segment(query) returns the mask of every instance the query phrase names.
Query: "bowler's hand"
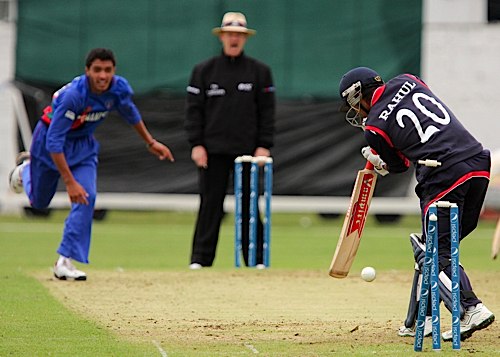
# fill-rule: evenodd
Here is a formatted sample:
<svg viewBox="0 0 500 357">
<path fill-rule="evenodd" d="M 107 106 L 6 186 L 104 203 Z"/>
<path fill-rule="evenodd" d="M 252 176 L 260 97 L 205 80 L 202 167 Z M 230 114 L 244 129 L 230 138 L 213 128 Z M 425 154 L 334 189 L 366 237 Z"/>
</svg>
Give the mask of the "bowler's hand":
<svg viewBox="0 0 500 357">
<path fill-rule="evenodd" d="M 171 162 L 174 162 L 175 160 L 169 148 L 160 142 L 155 140 L 154 140 L 152 144 L 148 146 L 148 150 L 153 154 L 157 156 L 160 160 L 164 160 L 167 159 Z"/>
<path fill-rule="evenodd" d="M 87 205 L 89 204 L 87 197 L 89 196 L 85 189 L 75 180 L 74 180 L 67 184 L 66 185 L 66 189 L 71 202 L 72 203 L 82 204 Z"/>
<path fill-rule="evenodd" d="M 208 166 L 208 157 L 206 149 L 202 145 L 198 145 L 193 147 L 191 153 L 191 158 L 197 167 L 206 169 Z"/>
</svg>

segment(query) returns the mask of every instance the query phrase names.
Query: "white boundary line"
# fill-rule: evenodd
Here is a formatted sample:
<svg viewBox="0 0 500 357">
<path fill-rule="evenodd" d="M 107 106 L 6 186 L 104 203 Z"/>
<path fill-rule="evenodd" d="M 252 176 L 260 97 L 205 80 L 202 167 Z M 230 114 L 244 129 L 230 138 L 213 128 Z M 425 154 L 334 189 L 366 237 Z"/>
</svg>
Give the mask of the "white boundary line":
<svg viewBox="0 0 500 357">
<path fill-rule="evenodd" d="M 97 194 L 96 209 L 139 210 L 171 210 L 196 212 L 199 206 L 199 196 L 194 194 L 165 194 L 131 193 L 109 193 L 103 192 Z M 273 195 L 272 200 L 272 212 L 306 212 L 329 213 L 345 213 L 349 205 L 350 197 L 316 196 L 291 196 Z M 420 212 L 418 198 L 414 197 L 373 197 L 370 209 L 370 214 L 416 214 Z M 66 192 L 57 192 L 50 206 L 54 208 L 69 208 L 69 201 Z M 5 198 L 11 205 L 30 206 L 26 195 L 19 195 L 9 192 Z M 233 195 L 227 195 L 224 205 L 225 212 L 234 212 L 234 199 Z"/>
<path fill-rule="evenodd" d="M 253 345 L 249 344 L 245 344 L 244 346 L 250 350 L 255 354 L 259 354 L 259 352 Z"/>
<path fill-rule="evenodd" d="M 160 353 L 162 357 L 168 357 L 168 356 L 167 352 L 163 349 L 158 341 L 154 340 L 152 340 L 152 343 L 156 346 Z"/>
</svg>

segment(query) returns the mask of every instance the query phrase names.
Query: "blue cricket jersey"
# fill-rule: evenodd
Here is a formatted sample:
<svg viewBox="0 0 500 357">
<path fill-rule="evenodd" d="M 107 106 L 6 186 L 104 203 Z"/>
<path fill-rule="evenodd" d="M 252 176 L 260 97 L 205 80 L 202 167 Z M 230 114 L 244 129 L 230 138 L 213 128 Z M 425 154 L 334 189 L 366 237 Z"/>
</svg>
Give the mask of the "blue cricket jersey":
<svg viewBox="0 0 500 357">
<path fill-rule="evenodd" d="M 54 93 L 51 105 L 45 109 L 41 119 L 44 123 L 49 124 L 46 141 L 46 147 L 49 152 L 63 152 L 65 140 L 92 135 L 97 128 L 112 110 L 117 110 L 126 121 L 131 124 L 137 124 L 141 118 L 138 110 L 132 100 L 133 91 L 125 78 L 115 75 L 112 80 L 110 88 L 102 94 L 96 94 L 91 92 L 86 75 L 81 75 Z"/>
</svg>

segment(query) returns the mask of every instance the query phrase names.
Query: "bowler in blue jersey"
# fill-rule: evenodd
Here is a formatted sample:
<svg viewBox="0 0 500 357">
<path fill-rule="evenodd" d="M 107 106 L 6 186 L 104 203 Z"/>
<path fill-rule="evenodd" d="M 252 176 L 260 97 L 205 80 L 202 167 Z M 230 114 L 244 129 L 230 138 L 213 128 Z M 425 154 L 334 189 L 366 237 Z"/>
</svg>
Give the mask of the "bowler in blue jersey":
<svg viewBox="0 0 500 357">
<path fill-rule="evenodd" d="M 103 48 L 95 48 L 88 53 L 85 65 L 85 74 L 78 76 L 54 93 L 51 104 L 44 111 L 34 130 L 30 152 L 23 152 L 18 155 L 17 166 L 10 174 L 10 185 L 12 190 L 18 193 L 25 191 L 33 208 L 42 209 L 48 207 L 55 194 L 59 179 L 63 180 L 72 207 L 65 222 L 62 240 L 57 251 L 59 257 L 54 266 L 54 276 L 59 279 L 87 280 L 86 274 L 75 267 L 72 262 L 88 263 L 93 214 L 96 197 L 96 185 L 99 145 L 93 133 L 111 111 L 116 111 L 131 125 L 146 144 L 147 150 L 161 160 L 175 161 L 168 147 L 156 140 L 147 129 L 135 104 L 132 99 L 133 91 L 126 79 L 115 74 L 116 65 L 115 56 L 111 50 Z"/>
</svg>

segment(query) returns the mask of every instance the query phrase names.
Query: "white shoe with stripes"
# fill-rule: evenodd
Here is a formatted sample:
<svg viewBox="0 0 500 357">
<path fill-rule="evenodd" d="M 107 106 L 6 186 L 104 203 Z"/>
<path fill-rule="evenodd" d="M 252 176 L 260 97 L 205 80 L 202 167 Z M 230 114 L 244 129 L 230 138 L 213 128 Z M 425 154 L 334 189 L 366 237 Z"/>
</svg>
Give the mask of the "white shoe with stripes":
<svg viewBox="0 0 500 357">
<path fill-rule="evenodd" d="M 494 314 L 481 303 L 480 303 L 471 309 L 471 308 L 465 312 L 464 316 L 460 323 L 460 330 L 461 340 L 463 341 L 472 336 L 474 332 L 485 328 L 492 324 L 495 318 Z M 442 333 L 442 339 L 445 341 L 452 341 L 452 329 Z"/>
<path fill-rule="evenodd" d="M 72 263 L 69 258 L 65 258 L 57 261 L 54 266 L 53 271 L 55 277 L 60 280 L 68 280 L 68 279 L 72 280 L 83 281 L 87 279 L 86 273 L 77 269 Z"/>
<path fill-rule="evenodd" d="M 24 168 L 29 164 L 30 160 L 30 152 L 20 152 L 16 158 L 16 167 L 10 172 L 9 177 L 9 185 L 11 190 L 16 193 L 22 193 L 24 190 L 22 178 L 22 173 Z"/>
</svg>

